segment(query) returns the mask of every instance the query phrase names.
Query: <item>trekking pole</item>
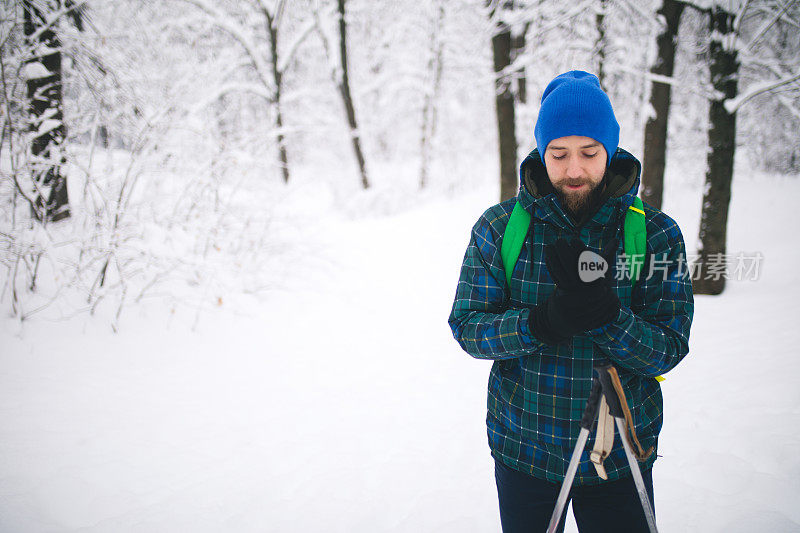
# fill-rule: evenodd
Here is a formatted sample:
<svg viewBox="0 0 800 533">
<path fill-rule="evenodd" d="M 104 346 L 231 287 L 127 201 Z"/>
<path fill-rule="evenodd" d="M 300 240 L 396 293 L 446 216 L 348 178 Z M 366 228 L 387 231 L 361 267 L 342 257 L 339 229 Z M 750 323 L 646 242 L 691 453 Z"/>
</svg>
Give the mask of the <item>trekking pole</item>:
<svg viewBox="0 0 800 533">
<path fill-rule="evenodd" d="M 614 418 L 626 455 L 648 525 L 651 533 L 657 533 L 655 518 L 636 457 L 634 454 L 627 428 L 622 407 L 620 403 L 621 399 L 616 392 L 610 370 L 614 370 L 611 364 L 596 367 L 603 390 L 603 395 L 608 405 L 610 415 Z"/>
<path fill-rule="evenodd" d="M 555 533 L 566 505 L 569 494 L 578 466 L 584 448 L 597 415 L 599 405 L 602 392 L 602 385 L 598 378 L 593 378 L 591 391 L 582 417 L 580 423 L 581 430 L 563 481 L 558 498 L 547 529 L 547 533 Z"/>
</svg>

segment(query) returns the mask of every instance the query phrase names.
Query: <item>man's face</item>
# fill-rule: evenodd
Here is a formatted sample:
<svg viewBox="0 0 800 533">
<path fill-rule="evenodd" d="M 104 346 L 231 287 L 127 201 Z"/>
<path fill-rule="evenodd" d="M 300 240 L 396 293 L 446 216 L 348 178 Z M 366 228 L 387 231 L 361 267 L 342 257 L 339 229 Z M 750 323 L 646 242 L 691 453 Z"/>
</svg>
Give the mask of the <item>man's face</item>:
<svg viewBox="0 0 800 533">
<path fill-rule="evenodd" d="M 548 144 L 543 158 L 548 176 L 562 205 L 572 214 L 578 218 L 591 204 L 601 191 L 600 185 L 606 170 L 607 155 L 602 144 L 591 138 L 582 136 L 568 136 L 555 139 Z"/>
</svg>

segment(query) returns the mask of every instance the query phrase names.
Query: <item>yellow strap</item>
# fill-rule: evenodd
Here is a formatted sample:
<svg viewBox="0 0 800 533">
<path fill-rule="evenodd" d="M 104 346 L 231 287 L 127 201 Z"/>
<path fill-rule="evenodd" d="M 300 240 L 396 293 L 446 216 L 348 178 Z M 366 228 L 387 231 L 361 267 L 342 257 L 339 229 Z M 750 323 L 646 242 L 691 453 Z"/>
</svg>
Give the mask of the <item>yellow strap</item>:
<svg viewBox="0 0 800 533">
<path fill-rule="evenodd" d="M 629 209 L 639 213 L 643 215 L 646 213 L 642 210 L 632 206 L 630 206 Z"/>
</svg>

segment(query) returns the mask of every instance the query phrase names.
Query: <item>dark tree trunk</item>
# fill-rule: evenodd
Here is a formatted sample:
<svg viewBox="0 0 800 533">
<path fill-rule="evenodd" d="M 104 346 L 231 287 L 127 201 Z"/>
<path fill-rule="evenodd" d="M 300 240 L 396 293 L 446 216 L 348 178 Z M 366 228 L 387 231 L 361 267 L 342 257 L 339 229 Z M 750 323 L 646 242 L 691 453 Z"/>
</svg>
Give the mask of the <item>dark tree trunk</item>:
<svg viewBox="0 0 800 533">
<path fill-rule="evenodd" d="M 28 63 L 33 74 L 27 81 L 27 92 L 29 103 L 30 129 L 34 132 L 31 144 L 32 172 L 37 189 L 34 216 L 42 222 L 62 220 L 70 216 L 67 188 L 67 179 L 63 168 L 66 162 L 64 151 L 66 129 L 63 120 L 63 104 L 61 46 L 54 23 L 45 30 L 50 15 L 59 8 L 50 2 L 36 3 L 26 0 L 22 2 L 24 14 L 24 31 L 28 45 L 33 52 Z M 32 68 L 36 64 L 41 65 L 47 74 L 38 68 Z"/>
<path fill-rule="evenodd" d="M 510 28 L 501 22 L 496 29 L 492 41 L 494 71 L 496 76 L 495 89 L 495 101 L 498 131 L 500 167 L 500 201 L 516 196 L 518 188 L 515 125 L 515 113 L 514 98 L 510 76 L 504 71 L 511 63 L 512 40 Z"/>
<path fill-rule="evenodd" d="M 642 199 L 651 205 L 660 209 L 662 204 L 669 114 L 671 102 L 671 88 L 669 84 L 654 80 L 651 87 L 650 104 L 654 114 L 648 118 L 645 128 L 645 137 L 642 179 Z M 657 38 L 657 60 L 650 70 L 652 74 L 671 78 L 674 70 L 674 61 L 680 20 L 685 4 L 676 0 L 664 0 L 658 14 L 665 20 L 665 25 Z"/>
<path fill-rule="evenodd" d="M 106 149 L 109 147 L 109 134 L 107 126 L 103 125 L 99 125 L 97 129 L 97 133 L 101 146 Z"/>
<path fill-rule="evenodd" d="M 511 54 L 512 58 L 512 62 L 516 60 L 518 56 L 524 53 L 526 46 L 527 36 L 531 23 L 527 22 L 519 34 L 513 37 L 513 43 Z M 521 66 L 516 76 L 517 87 L 516 90 L 516 98 L 519 103 L 523 104 L 527 104 L 527 79 L 525 66 Z"/>
<path fill-rule="evenodd" d="M 340 44 L 340 56 L 342 71 L 339 88 L 344 104 L 348 122 L 354 151 L 359 167 L 363 189 L 367 189 L 370 185 L 367 174 L 365 160 L 362 150 L 356 116 L 350 89 L 347 59 L 346 31 L 345 12 L 345 0 L 338 0 L 338 4 Z"/>
<path fill-rule="evenodd" d="M 737 52 L 724 46 L 734 31 L 734 15 L 717 6 L 711 13 L 710 29 L 712 35 L 709 49 L 711 82 L 719 96 L 710 102 L 709 119 L 710 127 L 708 136 L 709 148 L 705 189 L 702 208 L 699 236 L 700 245 L 698 263 L 695 267 L 693 287 L 696 294 L 721 294 L 725 286 L 725 276 L 718 273 L 726 267 L 726 239 L 728 212 L 731 194 L 736 136 L 736 113 L 729 113 L 723 105 L 726 100 L 735 98 L 738 93 L 737 81 L 739 66 Z"/>
<path fill-rule="evenodd" d="M 282 73 L 278 66 L 278 30 L 275 19 L 264 9 L 264 13 L 267 20 L 271 54 L 271 64 L 275 87 L 273 96 L 274 98 L 275 124 L 278 131 L 276 137 L 278 147 L 280 164 L 283 178 L 285 183 L 288 183 L 290 176 L 286 143 L 283 131 L 283 123 L 281 99 L 282 93 Z"/>
<path fill-rule="evenodd" d="M 600 0 L 600 4 L 595 18 L 595 22 L 598 34 L 596 45 L 596 52 L 598 60 L 598 65 L 597 76 L 601 86 L 605 91 L 605 80 L 606 76 L 605 72 L 606 54 L 607 42 L 606 38 L 605 25 L 606 0 Z"/>
</svg>

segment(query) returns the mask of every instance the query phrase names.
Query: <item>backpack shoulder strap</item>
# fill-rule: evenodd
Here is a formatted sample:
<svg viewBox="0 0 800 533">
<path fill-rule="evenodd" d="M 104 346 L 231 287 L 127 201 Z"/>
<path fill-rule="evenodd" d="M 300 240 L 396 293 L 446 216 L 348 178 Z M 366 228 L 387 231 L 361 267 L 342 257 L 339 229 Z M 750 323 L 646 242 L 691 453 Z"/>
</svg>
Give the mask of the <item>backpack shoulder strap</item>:
<svg viewBox="0 0 800 533">
<path fill-rule="evenodd" d="M 634 284 L 638 281 L 643 267 L 646 250 L 646 223 L 643 202 L 639 197 L 635 197 L 633 203 L 626 212 L 624 223 L 624 248 L 631 277 L 631 283 Z M 654 378 L 661 383 L 666 379 L 662 376 L 658 376 Z"/>
<path fill-rule="evenodd" d="M 501 256 L 505 272 L 507 284 L 510 286 L 512 273 L 519 256 L 527 234 L 531 219 L 530 213 L 526 210 L 517 202 L 514 207 L 511 214 L 503 236 L 501 247 Z"/>
<path fill-rule="evenodd" d="M 624 249 L 628 262 L 632 285 L 638 281 L 644 262 L 646 250 L 646 227 L 644 207 L 642 201 L 639 197 L 635 197 L 632 205 L 627 210 L 624 222 Z"/>
</svg>

